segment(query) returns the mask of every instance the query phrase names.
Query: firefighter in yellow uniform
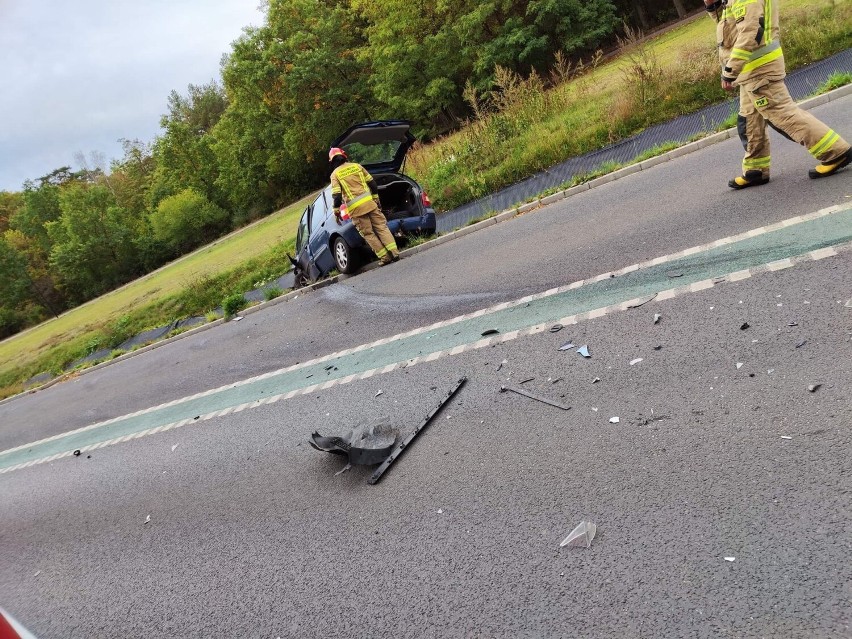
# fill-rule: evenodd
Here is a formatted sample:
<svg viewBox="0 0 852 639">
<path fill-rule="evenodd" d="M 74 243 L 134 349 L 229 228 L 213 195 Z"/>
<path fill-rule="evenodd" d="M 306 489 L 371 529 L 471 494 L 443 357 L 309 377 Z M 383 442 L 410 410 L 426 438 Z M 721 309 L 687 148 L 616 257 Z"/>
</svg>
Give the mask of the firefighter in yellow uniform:
<svg viewBox="0 0 852 639">
<path fill-rule="evenodd" d="M 731 188 L 740 189 L 768 183 L 770 164 L 769 141 L 766 129 L 767 123 L 786 137 L 806 147 L 820 163 L 809 171 L 809 177 L 815 179 L 832 175 L 852 162 L 852 151 L 849 144 L 834 131 L 811 114 L 799 108 L 792 99 L 784 83 L 786 72 L 779 36 L 778 0 L 704 0 L 706 8 L 712 13 L 714 9 L 722 24 L 717 27 L 717 34 L 722 35 L 720 53 L 724 52 L 727 57 L 723 62 L 722 85 L 726 90 L 740 89 L 740 108 L 738 128 L 746 149 L 742 174 L 729 182 Z"/>
<path fill-rule="evenodd" d="M 353 224 L 379 259 L 381 265 L 399 260 L 398 247 L 392 234 L 388 228 L 386 219 L 381 210 L 377 187 L 373 178 L 362 166 L 354 162 L 349 162 L 345 152 L 339 148 L 331 148 L 329 152 L 329 160 L 332 170 L 330 179 L 331 183 L 334 215 L 339 225 L 341 221 L 340 207 L 345 203 Z"/>
</svg>

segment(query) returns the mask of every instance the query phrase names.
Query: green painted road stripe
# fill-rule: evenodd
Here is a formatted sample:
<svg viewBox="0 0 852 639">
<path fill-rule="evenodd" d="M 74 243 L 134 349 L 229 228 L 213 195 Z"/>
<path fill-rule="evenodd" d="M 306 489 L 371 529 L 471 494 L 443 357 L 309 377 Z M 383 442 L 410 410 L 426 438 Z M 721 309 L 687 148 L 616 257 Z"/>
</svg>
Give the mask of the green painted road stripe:
<svg viewBox="0 0 852 639">
<path fill-rule="evenodd" d="M 502 304 L 478 316 L 445 321 L 428 330 L 396 337 L 355 352 L 345 351 L 339 356 L 247 380 L 241 383 L 123 417 L 0 453 L 0 471 L 100 443 L 140 434 L 155 428 L 179 426 L 199 418 L 208 418 L 223 410 L 246 408 L 259 402 L 272 402 L 306 390 L 315 391 L 317 385 L 343 383 L 357 379 L 359 375 L 387 372 L 411 360 L 428 361 L 443 354 L 455 354 L 483 341 L 482 331 L 495 327 L 502 335 L 659 293 L 758 267 L 852 241 L 852 209 L 851 205 L 803 221 L 797 218 L 775 230 L 759 229 L 736 237 L 733 241 L 721 240 L 709 246 L 660 259 L 614 278 L 599 279 L 570 289 L 532 297 L 527 303 L 510 305 Z M 673 271 L 683 274 L 674 280 L 667 274 Z"/>
</svg>

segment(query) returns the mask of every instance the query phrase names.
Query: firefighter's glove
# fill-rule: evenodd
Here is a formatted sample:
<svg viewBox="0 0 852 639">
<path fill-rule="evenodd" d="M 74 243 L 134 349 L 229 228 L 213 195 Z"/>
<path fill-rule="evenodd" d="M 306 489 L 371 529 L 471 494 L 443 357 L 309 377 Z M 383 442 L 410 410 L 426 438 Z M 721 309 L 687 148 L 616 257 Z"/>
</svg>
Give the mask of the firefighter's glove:
<svg viewBox="0 0 852 639">
<path fill-rule="evenodd" d="M 339 210 L 334 210 L 334 215 L 337 225 L 342 225 L 342 221 L 341 214 Z"/>
<path fill-rule="evenodd" d="M 721 85 L 723 89 L 730 92 L 735 90 L 733 82 L 737 79 L 727 75 L 723 70 L 721 77 Z"/>
</svg>

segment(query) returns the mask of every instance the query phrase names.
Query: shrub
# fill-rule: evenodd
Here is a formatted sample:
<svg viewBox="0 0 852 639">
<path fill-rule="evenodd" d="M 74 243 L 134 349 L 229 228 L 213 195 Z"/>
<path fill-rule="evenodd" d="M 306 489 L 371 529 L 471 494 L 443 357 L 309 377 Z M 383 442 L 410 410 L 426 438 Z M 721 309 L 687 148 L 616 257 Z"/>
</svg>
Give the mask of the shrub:
<svg viewBox="0 0 852 639">
<path fill-rule="evenodd" d="M 224 299 L 222 304 L 226 320 L 232 317 L 238 312 L 247 306 L 248 303 L 243 294 L 238 293 L 229 296 Z"/>
<path fill-rule="evenodd" d="M 180 255 L 215 239 L 228 229 L 230 221 L 228 212 L 211 202 L 202 194 L 189 187 L 175 195 L 163 199 L 150 215 L 151 226 L 155 238 L 163 243 L 174 255 Z"/>
<path fill-rule="evenodd" d="M 276 286 L 272 286 L 264 289 L 264 296 L 267 301 L 274 299 L 281 295 L 283 291 L 280 287 Z"/>
</svg>

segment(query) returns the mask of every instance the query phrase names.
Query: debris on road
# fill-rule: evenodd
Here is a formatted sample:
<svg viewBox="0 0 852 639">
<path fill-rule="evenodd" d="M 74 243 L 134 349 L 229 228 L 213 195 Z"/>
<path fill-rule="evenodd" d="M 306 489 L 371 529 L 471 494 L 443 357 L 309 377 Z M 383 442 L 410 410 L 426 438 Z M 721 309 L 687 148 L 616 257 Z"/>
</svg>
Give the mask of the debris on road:
<svg viewBox="0 0 852 639">
<path fill-rule="evenodd" d="M 750 329 L 750 324 L 747 322 L 746 322 L 741 325 L 740 330 L 747 330 L 749 327 Z"/>
<path fill-rule="evenodd" d="M 560 544 L 560 547 L 568 546 L 573 547 L 589 548 L 591 545 L 596 533 L 596 524 L 588 521 L 583 521 L 578 524 Z"/>
<path fill-rule="evenodd" d="M 144 524 L 145 524 L 149 523 L 151 520 L 151 516 L 149 515 L 147 515 Z"/>
<path fill-rule="evenodd" d="M 627 308 L 630 309 L 634 308 L 638 308 L 648 303 L 653 300 L 657 297 L 658 293 L 654 293 L 654 294 L 636 301 L 636 302 L 628 305 Z"/>
<path fill-rule="evenodd" d="M 807 340 L 803 340 L 796 344 L 795 348 L 797 349 L 803 347 L 807 342 Z"/>
<path fill-rule="evenodd" d="M 790 440 L 792 440 L 792 437 L 790 436 L 780 436 L 781 439 Z"/>
<path fill-rule="evenodd" d="M 381 389 L 376 392 L 375 397 L 378 397 L 383 394 L 383 391 Z"/>
<path fill-rule="evenodd" d="M 599 382 L 602 380 L 598 377 L 595 377 L 592 381 L 591 383 L 594 384 Z"/>
<path fill-rule="evenodd" d="M 439 508 L 437 511 L 437 514 L 443 514 L 443 510 Z"/>
<path fill-rule="evenodd" d="M 387 470 L 396 460 L 410 445 L 417 436 L 428 426 L 431 421 L 440 411 L 443 407 L 467 381 L 467 377 L 462 377 L 456 385 L 426 417 L 424 421 L 407 437 L 400 443 L 396 447 L 391 453 L 374 472 L 367 482 L 372 485 L 376 484 Z"/>
<path fill-rule="evenodd" d="M 741 369 L 744 364 L 741 362 L 737 362 L 736 365 L 737 370 Z"/>
<path fill-rule="evenodd" d="M 570 340 L 557 349 L 560 351 L 570 350 L 576 348 L 575 344 L 571 341 Z"/>
<path fill-rule="evenodd" d="M 242 320 L 244 318 L 241 316 L 234 316 L 232 319 L 232 321 L 237 322 Z"/>
<path fill-rule="evenodd" d="M 500 333 L 498 329 L 491 328 L 486 330 L 481 333 L 481 336 L 486 336 Z"/>
<path fill-rule="evenodd" d="M 505 358 L 503 361 L 499 363 L 496 369 L 498 372 L 502 369 L 503 365 L 508 363 L 508 362 Z"/>
<path fill-rule="evenodd" d="M 74 456 L 79 456 L 81 455 L 81 451 L 78 449 L 76 450 L 74 450 L 73 453 Z"/>
<path fill-rule="evenodd" d="M 728 562 L 732 562 L 736 561 L 736 558 L 732 556 L 728 557 L 724 557 L 724 560 Z"/>
<path fill-rule="evenodd" d="M 180 444 L 175 444 L 171 446 L 171 451 L 174 452 L 179 445 Z"/>
<path fill-rule="evenodd" d="M 576 352 L 583 356 L 585 358 L 591 358 L 591 354 L 590 353 L 587 345 L 585 345 L 579 348 L 578 348 Z"/>
<path fill-rule="evenodd" d="M 852 299 L 849 299 L 845 304 L 844 306 L 847 308 L 852 308 Z"/>
<path fill-rule="evenodd" d="M 509 391 L 548 405 L 564 410 L 570 410 L 571 407 L 567 406 L 546 398 L 533 394 L 521 389 L 513 387 L 501 386 L 500 391 L 501 393 Z"/>
<path fill-rule="evenodd" d="M 524 384 L 534 380 L 536 378 L 532 377 L 529 377 L 519 382 L 520 384 Z"/>
<path fill-rule="evenodd" d="M 37 577 L 41 572 L 40 570 L 35 573 L 34 573 L 33 577 Z"/>
<path fill-rule="evenodd" d="M 615 424 L 620 423 L 620 419 L 618 416 L 614 416 L 609 419 L 609 423 L 611 423 Z"/>
<path fill-rule="evenodd" d="M 811 385 L 808 386 L 808 391 L 812 393 L 815 393 L 822 385 L 820 382 L 819 384 L 815 384 Z"/>
<path fill-rule="evenodd" d="M 562 324 L 558 323 L 551 326 L 550 331 L 551 333 L 555 333 L 560 331 L 564 328 Z"/>
<path fill-rule="evenodd" d="M 792 321 L 788 323 L 789 328 L 790 327 L 796 327 L 798 326 L 798 322 Z"/>
<path fill-rule="evenodd" d="M 630 366 L 634 366 L 634 365 L 639 363 L 643 361 L 643 358 L 637 358 L 632 360 L 631 360 L 629 364 Z"/>
<path fill-rule="evenodd" d="M 672 271 L 674 272 L 669 272 L 665 274 L 670 278 L 678 278 L 684 276 L 683 272 L 678 272 Z"/>
<path fill-rule="evenodd" d="M 660 323 L 662 317 L 661 314 L 655 314 L 654 317 L 653 322 L 655 325 Z"/>
<path fill-rule="evenodd" d="M 663 346 L 662 345 L 658 345 L 653 347 L 653 350 L 658 351 L 662 350 Z"/>
</svg>

